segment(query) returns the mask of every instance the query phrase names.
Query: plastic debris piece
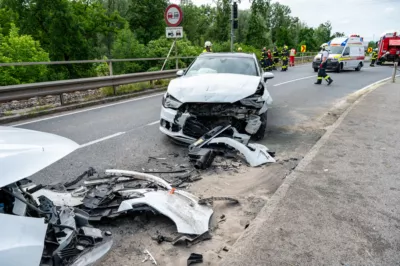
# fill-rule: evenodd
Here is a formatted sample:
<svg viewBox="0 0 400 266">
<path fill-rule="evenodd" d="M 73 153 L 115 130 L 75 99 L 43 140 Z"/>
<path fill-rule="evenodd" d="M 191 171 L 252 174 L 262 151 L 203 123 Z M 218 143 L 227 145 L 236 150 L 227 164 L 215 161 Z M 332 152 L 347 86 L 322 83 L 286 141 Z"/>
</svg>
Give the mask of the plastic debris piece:
<svg viewBox="0 0 400 266">
<path fill-rule="evenodd" d="M 203 258 L 202 254 L 192 253 L 191 253 L 188 259 L 187 264 L 188 266 L 196 263 L 201 263 L 203 262 Z"/>
</svg>

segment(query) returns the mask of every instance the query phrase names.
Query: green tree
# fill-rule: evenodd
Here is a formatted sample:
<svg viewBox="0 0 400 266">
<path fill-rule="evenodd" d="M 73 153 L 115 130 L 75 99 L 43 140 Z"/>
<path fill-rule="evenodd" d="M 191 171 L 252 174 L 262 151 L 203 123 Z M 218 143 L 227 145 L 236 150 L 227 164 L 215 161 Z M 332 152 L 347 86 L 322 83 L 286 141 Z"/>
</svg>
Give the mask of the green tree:
<svg viewBox="0 0 400 266">
<path fill-rule="evenodd" d="M 49 55 L 40 46 L 39 42 L 35 41 L 31 36 L 25 35 L 19 35 L 18 30 L 15 25 L 11 22 L 9 34 L 4 36 L 0 33 L 0 62 L 4 63 L 23 62 L 45 62 L 49 61 Z M 33 66 L 23 66 L 1 67 L 0 76 L 0 85 L 4 86 L 8 85 L 37 82 L 46 80 L 47 68 L 45 65 L 35 65 Z"/>
<path fill-rule="evenodd" d="M 140 43 L 130 29 L 128 23 L 124 27 L 117 35 L 112 50 L 113 57 L 116 59 L 137 58 L 144 57 L 146 53 L 146 49 L 144 45 Z M 113 63 L 113 72 L 116 74 L 121 74 L 138 72 L 144 68 L 143 62 L 117 62 Z"/>
<path fill-rule="evenodd" d="M 319 25 L 318 28 L 315 29 L 314 34 L 314 38 L 317 44 L 320 45 L 329 41 L 331 37 L 331 31 L 332 29 L 331 24 L 329 21 Z"/>
<path fill-rule="evenodd" d="M 130 24 L 131 28 L 136 35 L 138 39 L 141 43 L 147 44 L 152 40 L 156 40 L 161 36 L 165 35 L 165 29 L 164 12 L 168 4 L 168 0 L 131 0 L 129 5 L 127 18 Z"/>
</svg>

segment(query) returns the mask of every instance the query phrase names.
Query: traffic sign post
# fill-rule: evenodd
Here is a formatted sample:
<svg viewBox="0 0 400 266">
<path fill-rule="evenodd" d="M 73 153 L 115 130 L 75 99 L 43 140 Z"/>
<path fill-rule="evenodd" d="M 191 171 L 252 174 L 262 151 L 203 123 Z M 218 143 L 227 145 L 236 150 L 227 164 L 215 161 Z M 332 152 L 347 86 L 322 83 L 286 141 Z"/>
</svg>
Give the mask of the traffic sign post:
<svg viewBox="0 0 400 266">
<path fill-rule="evenodd" d="M 304 62 L 304 54 L 306 51 L 306 45 L 301 45 L 301 50 L 300 48 L 301 56 L 301 60 L 303 64 Z"/>
<path fill-rule="evenodd" d="M 177 38 L 182 38 L 183 36 L 183 28 L 178 26 L 182 23 L 183 18 L 183 14 L 182 10 L 179 5 L 174 4 L 170 4 L 166 9 L 164 13 L 164 17 L 166 24 L 170 27 L 166 27 L 166 37 L 169 38 L 173 38 L 174 40 L 171 47 L 170 52 L 169 52 L 166 60 L 165 61 L 162 69 L 163 69 L 168 59 L 173 46 L 175 46 L 176 68 L 177 69 L 179 68 L 178 53 L 177 42 Z"/>
<path fill-rule="evenodd" d="M 164 15 L 165 20 L 167 25 L 171 27 L 178 27 L 181 23 L 183 19 L 183 14 L 182 10 L 179 6 L 175 4 L 170 4 L 166 9 Z"/>
<path fill-rule="evenodd" d="M 166 38 L 183 38 L 183 28 L 181 27 L 166 27 Z"/>
</svg>

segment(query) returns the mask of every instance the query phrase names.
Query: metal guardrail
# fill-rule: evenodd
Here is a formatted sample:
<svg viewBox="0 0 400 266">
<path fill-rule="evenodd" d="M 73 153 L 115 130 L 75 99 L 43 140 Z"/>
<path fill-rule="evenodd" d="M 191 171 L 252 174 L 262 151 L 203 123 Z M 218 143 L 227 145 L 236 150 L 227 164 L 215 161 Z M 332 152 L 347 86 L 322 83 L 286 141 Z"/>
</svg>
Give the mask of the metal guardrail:
<svg viewBox="0 0 400 266">
<path fill-rule="evenodd" d="M 154 60 L 167 60 L 188 59 L 192 59 L 197 57 L 168 57 L 163 58 L 145 58 L 123 59 L 91 60 L 69 61 L 35 62 L 0 63 L 0 67 L 20 66 L 41 65 L 81 64 L 88 63 L 107 63 L 109 67 L 109 76 L 77 79 L 46 82 L 5 86 L 0 86 L 0 102 L 25 99 L 41 96 L 54 95 L 60 95 L 61 104 L 64 103 L 62 94 L 77 91 L 96 89 L 104 87 L 114 87 L 114 94 L 116 94 L 116 86 L 134 83 L 173 78 L 176 77 L 176 73 L 177 69 L 173 70 L 147 72 L 119 75 L 113 75 L 112 62 L 119 62 L 141 61 Z M 304 63 L 315 56 L 302 56 L 300 57 L 296 57 L 296 61 Z"/>
<path fill-rule="evenodd" d="M 139 73 L 121 75 L 90 78 L 75 79 L 49 82 L 4 86 L 0 87 L 0 102 L 24 99 L 49 95 L 60 95 L 61 103 L 63 104 L 62 94 L 70 92 L 94 89 L 111 86 L 113 87 L 126 84 L 171 78 L 176 77 L 176 70 L 169 70 L 165 71 L 158 71 Z"/>
</svg>

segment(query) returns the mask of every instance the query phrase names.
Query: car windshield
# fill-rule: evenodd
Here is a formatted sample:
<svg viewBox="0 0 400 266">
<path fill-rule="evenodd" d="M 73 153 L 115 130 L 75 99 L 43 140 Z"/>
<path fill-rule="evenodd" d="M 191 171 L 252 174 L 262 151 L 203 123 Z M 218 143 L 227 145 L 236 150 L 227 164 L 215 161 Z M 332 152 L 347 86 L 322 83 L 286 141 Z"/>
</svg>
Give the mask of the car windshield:
<svg viewBox="0 0 400 266">
<path fill-rule="evenodd" d="M 198 57 L 195 61 L 191 67 L 187 70 L 186 76 L 191 76 L 210 73 L 220 73 L 239 74 L 255 76 L 258 76 L 258 73 L 256 69 L 256 63 L 253 58 L 233 57 Z"/>
<path fill-rule="evenodd" d="M 325 49 L 331 54 L 342 54 L 344 47 L 342 46 L 329 46 Z"/>
</svg>

